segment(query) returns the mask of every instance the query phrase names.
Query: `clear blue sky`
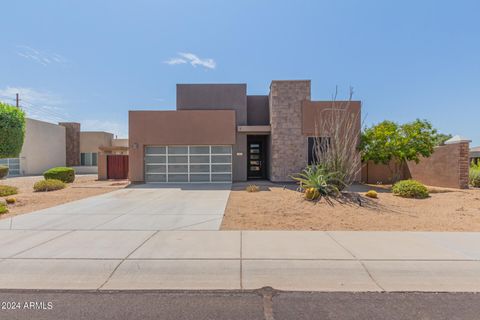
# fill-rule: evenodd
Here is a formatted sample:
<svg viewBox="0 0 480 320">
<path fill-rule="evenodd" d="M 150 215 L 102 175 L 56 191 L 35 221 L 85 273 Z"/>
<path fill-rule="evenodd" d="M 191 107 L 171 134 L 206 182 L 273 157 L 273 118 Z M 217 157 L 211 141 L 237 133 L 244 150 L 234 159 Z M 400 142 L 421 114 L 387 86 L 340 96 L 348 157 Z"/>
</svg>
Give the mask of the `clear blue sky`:
<svg viewBox="0 0 480 320">
<path fill-rule="evenodd" d="M 30 115 L 54 121 L 58 119 L 79 121 L 88 130 L 112 130 L 123 137 L 127 132 L 127 109 L 171 109 L 175 107 L 175 83 L 247 82 L 249 94 L 267 94 L 271 79 L 312 79 L 312 99 L 329 99 L 337 84 L 342 97 L 346 97 L 349 85 L 355 88 L 355 99 L 363 100 L 363 110 L 367 125 L 387 119 L 403 122 L 421 118 L 429 119 L 441 132 L 463 135 L 474 140 L 474 145 L 480 145 L 480 0 L 440 1 L 436 0 L 372 1 L 368 0 L 292 1 L 243 0 L 233 1 L 155 1 L 151 0 L 113 1 L 16 0 L 2 2 L 0 26 L 0 98 L 11 103 L 15 91 L 20 91 L 23 103 Z"/>
</svg>

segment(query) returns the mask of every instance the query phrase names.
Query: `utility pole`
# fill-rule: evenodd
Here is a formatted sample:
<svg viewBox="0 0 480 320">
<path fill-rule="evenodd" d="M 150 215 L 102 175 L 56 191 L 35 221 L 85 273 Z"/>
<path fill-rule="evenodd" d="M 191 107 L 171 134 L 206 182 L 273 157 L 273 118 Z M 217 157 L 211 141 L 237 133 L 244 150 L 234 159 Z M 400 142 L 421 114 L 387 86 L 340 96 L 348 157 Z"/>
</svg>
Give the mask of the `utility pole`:
<svg viewBox="0 0 480 320">
<path fill-rule="evenodd" d="M 20 101 L 19 97 L 19 93 L 16 93 L 16 107 L 19 108 L 19 99 Z"/>
</svg>

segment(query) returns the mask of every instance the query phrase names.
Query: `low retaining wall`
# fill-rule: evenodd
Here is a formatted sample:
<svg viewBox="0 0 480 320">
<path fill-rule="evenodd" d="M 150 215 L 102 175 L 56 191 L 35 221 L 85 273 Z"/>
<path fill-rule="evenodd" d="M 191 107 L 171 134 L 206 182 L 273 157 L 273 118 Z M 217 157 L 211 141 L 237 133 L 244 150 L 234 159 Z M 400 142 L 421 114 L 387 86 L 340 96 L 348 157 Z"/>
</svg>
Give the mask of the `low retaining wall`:
<svg viewBox="0 0 480 320">
<path fill-rule="evenodd" d="M 415 179 L 427 185 L 433 186 L 466 189 L 468 187 L 469 157 L 469 142 L 460 142 L 436 147 L 433 154 L 428 158 L 422 158 L 418 164 L 413 161 L 408 162 L 402 171 L 401 179 Z M 376 164 L 370 161 L 368 163 L 364 163 L 362 169 L 362 181 L 367 183 L 378 184 L 388 184 L 392 183 L 392 175 L 388 165 L 382 164 Z"/>
</svg>

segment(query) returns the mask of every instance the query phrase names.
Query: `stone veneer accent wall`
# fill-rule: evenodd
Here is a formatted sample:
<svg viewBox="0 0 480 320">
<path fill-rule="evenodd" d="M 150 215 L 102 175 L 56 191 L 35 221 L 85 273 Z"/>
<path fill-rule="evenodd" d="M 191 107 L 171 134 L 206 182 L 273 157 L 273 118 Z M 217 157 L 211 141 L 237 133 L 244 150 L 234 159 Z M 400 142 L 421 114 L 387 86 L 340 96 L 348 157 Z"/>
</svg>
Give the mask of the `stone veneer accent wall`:
<svg viewBox="0 0 480 320">
<path fill-rule="evenodd" d="M 469 177 L 470 163 L 470 159 L 469 157 L 470 153 L 469 142 L 461 142 L 459 148 L 460 148 L 459 165 L 459 180 L 460 180 L 459 184 L 461 189 L 468 189 L 469 187 Z"/>
<path fill-rule="evenodd" d="M 311 96 L 311 88 L 309 80 L 301 80 L 299 81 L 272 81 L 270 88 L 269 103 L 271 131 L 270 162 L 271 166 L 270 175 L 270 180 L 279 182 L 284 181 L 291 181 L 290 176 L 300 172 L 307 164 L 307 139 L 302 133 L 302 100 L 310 100 Z"/>
<path fill-rule="evenodd" d="M 80 123 L 70 122 L 63 122 L 58 124 L 66 128 L 66 166 L 80 166 Z"/>
</svg>

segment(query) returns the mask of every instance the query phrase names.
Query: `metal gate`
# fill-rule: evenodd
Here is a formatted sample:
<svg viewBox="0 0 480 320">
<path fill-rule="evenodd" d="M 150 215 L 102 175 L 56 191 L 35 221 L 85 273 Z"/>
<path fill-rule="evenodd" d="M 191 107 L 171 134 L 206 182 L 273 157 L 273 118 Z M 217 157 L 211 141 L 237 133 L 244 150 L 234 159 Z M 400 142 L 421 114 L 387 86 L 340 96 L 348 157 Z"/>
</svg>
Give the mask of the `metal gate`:
<svg viewBox="0 0 480 320">
<path fill-rule="evenodd" d="M 145 149 L 145 181 L 162 183 L 169 182 L 188 182 L 192 183 L 199 182 L 232 182 L 232 147 L 219 145 L 193 146 L 185 145 L 187 146 L 147 146 Z"/>
</svg>

